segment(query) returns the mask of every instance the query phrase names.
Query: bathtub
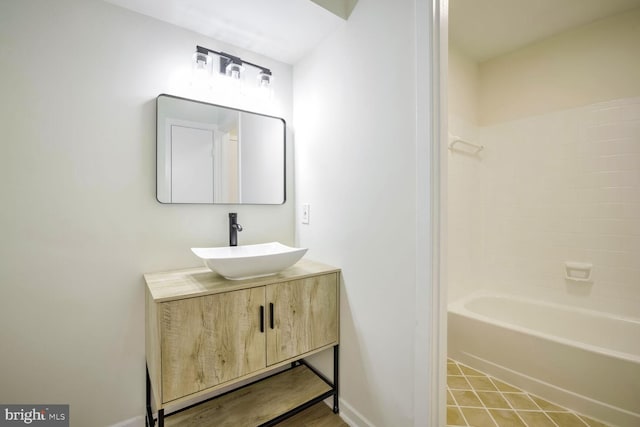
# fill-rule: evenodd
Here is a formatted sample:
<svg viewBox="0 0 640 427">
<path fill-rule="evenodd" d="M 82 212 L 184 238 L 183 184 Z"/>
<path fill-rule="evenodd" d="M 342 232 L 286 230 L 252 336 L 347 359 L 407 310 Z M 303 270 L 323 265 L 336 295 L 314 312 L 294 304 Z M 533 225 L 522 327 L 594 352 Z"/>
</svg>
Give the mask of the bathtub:
<svg viewBox="0 0 640 427">
<path fill-rule="evenodd" d="M 640 319 L 619 317 L 609 314 L 502 294 L 482 292 L 474 294 L 450 304 L 448 308 L 448 352 L 450 357 L 527 391 L 584 414 L 621 427 L 640 426 Z"/>
</svg>

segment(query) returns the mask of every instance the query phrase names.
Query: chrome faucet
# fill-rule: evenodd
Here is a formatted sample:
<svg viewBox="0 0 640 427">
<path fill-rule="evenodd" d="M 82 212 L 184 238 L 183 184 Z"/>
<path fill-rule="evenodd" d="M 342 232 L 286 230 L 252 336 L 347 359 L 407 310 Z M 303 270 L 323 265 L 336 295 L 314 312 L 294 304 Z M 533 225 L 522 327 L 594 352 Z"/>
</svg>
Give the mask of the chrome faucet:
<svg viewBox="0 0 640 427">
<path fill-rule="evenodd" d="M 237 246 L 237 232 L 241 232 L 243 229 L 241 225 L 237 223 L 237 213 L 229 213 L 229 246 Z"/>
</svg>

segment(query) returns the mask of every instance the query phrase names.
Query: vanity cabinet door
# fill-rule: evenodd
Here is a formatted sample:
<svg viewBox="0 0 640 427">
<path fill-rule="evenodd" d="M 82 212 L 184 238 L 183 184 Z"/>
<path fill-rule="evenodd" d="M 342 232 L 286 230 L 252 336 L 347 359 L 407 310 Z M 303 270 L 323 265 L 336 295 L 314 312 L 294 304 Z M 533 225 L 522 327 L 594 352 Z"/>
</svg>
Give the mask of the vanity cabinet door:
<svg viewBox="0 0 640 427">
<path fill-rule="evenodd" d="M 162 303 L 160 323 L 162 330 L 161 347 L 162 401 L 167 402 L 200 391 L 261 369 L 265 367 L 265 333 L 261 331 L 261 308 L 265 300 L 265 287 L 255 288 L 179 300 Z"/>
<path fill-rule="evenodd" d="M 268 308 L 267 325 L 267 365 L 272 365 L 317 349 L 324 346 L 338 344 L 338 289 L 337 274 L 333 273 L 298 280 L 270 285 L 266 287 L 266 299 Z"/>
</svg>

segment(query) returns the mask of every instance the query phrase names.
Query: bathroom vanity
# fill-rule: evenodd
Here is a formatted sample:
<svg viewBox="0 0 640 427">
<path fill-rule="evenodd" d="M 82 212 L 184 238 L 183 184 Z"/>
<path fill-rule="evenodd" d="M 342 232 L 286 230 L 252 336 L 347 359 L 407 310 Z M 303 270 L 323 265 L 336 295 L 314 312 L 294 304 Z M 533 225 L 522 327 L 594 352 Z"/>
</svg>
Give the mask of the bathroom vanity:
<svg viewBox="0 0 640 427">
<path fill-rule="evenodd" d="M 338 412 L 339 293 L 340 269 L 304 259 L 275 275 L 245 280 L 228 280 L 204 267 L 151 274 L 145 274 L 146 286 L 147 417 L 149 425 L 154 425 L 153 412 L 158 412 L 158 424 L 206 426 L 271 425 L 329 397 L 334 397 L 334 412 Z M 334 381 L 329 381 L 302 360 L 309 355 L 332 348 L 334 358 Z M 251 379 L 283 366 L 290 368 L 251 383 Z M 225 394 L 207 400 L 211 393 L 224 388 Z M 179 408 L 199 400 L 204 401 L 177 411 L 171 408 Z M 236 390 L 227 391 L 233 384 L 239 385 Z"/>
</svg>

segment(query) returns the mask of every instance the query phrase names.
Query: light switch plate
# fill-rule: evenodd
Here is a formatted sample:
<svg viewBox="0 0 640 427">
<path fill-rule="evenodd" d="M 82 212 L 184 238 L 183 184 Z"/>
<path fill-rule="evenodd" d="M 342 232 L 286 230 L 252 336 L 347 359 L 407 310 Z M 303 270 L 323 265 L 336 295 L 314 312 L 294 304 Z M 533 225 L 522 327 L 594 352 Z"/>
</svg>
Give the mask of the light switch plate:
<svg viewBox="0 0 640 427">
<path fill-rule="evenodd" d="M 302 207 L 302 223 L 305 224 L 309 224 L 310 218 L 310 204 L 303 204 Z"/>
</svg>

